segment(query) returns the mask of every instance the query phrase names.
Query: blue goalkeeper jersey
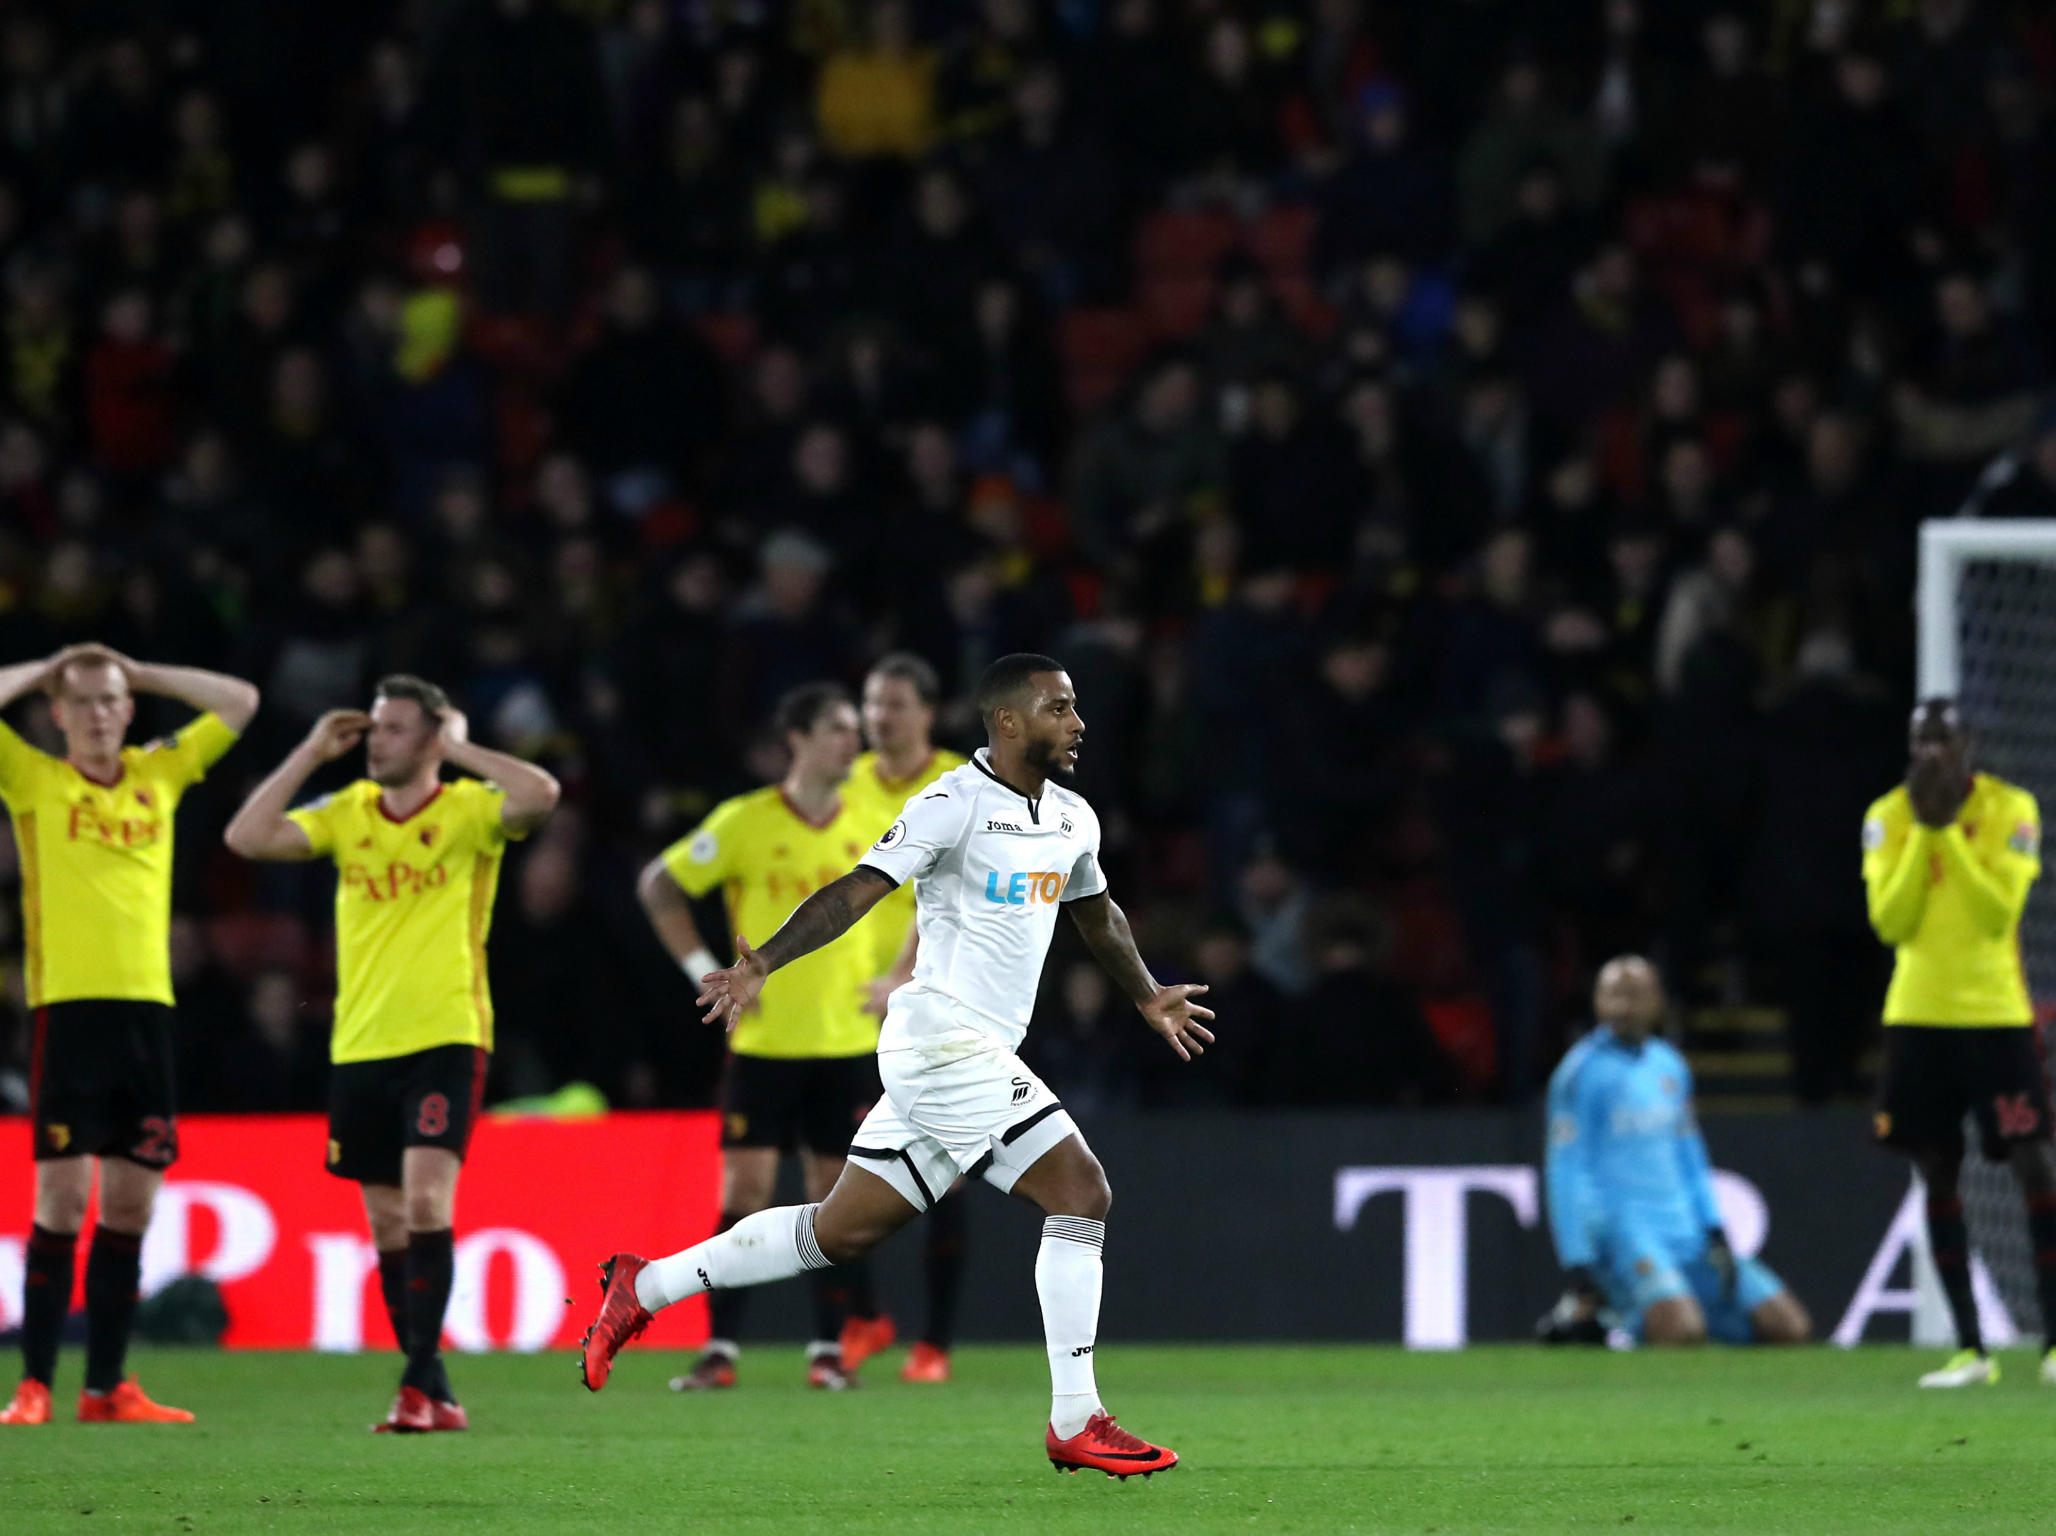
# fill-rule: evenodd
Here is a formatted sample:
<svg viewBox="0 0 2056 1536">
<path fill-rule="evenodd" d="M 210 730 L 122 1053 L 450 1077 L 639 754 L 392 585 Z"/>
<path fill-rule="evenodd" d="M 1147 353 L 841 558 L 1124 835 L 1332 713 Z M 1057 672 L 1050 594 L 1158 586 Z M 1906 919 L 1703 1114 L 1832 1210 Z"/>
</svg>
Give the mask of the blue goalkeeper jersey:
<svg viewBox="0 0 2056 1536">
<path fill-rule="evenodd" d="M 1624 1043 L 1602 1024 L 1577 1042 L 1550 1079 L 1545 1169 L 1550 1221 L 1559 1259 L 1565 1267 L 1599 1263 L 1633 1243 L 1650 1240 L 1663 1244 L 1681 1261 L 1702 1251 L 1707 1231 L 1720 1223 L 1708 1156 L 1692 1110 L 1692 1077 L 1684 1057 L 1669 1043 L 1652 1037 L 1637 1048 Z"/>
</svg>

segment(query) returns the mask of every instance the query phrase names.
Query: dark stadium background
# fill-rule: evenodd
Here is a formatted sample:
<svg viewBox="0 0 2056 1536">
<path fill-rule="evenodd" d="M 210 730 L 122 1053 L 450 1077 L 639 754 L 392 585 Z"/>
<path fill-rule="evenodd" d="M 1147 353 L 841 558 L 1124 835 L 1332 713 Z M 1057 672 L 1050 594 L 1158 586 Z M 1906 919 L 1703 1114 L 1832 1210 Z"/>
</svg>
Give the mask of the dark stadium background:
<svg viewBox="0 0 2056 1536">
<path fill-rule="evenodd" d="M 1216 980 L 1223 1048 L 1190 1073 L 1130 1027 L 1074 947 L 1053 955 L 1033 1060 L 1078 1110 L 1525 1100 L 1560 1050 L 1599 959 L 1641 945 L 1668 965 L 1707 1095 L 1753 1105 L 1858 1091 L 1884 979 L 1855 876 L 1860 807 L 1895 779 L 1911 669 L 1915 525 L 1956 505 L 1995 448 L 2043 433 L 1994 515 L 2056 512 L 2056 425 L 2038 414 L 2056 313 L 2056 7 L 2043 0 L 1785 0 L 1751 5 L 1493 0 L 882 0 L 74 0 L 0 9 L 0 656 L 25 659 L 78 639 L 243 673 L 266 691 L 260 721 L 182 816 L 176 962 L 191 1110 L 317 1108 L 332 970 L 323 873 L 242 865 L 218 846 L 225 815 L 316 715 L 400 668 L 444 681 L 491 743 L 542 759 L 566 782 L 566 808 L 508 864 L 495 929 L 496 1099 L 586 1079 L 624 1106 L 706 1104 L 719 1058 L 633 904 L 632 871 L 720 798 L 777 776 L 765 715 L 780 690 L 908 646 L 942 671 L 947 738 L 968 746 L 967 683 L 997 653 L 1045 648 L 1071 666 L 1090 728 L 1082 785 L 1103 816 L 1111 877 L 1161 971 Z M 27 1068 L 11 846 L 0 923 L 7 961 L 0 1102 L 19 1108 Z"/>
</svg>

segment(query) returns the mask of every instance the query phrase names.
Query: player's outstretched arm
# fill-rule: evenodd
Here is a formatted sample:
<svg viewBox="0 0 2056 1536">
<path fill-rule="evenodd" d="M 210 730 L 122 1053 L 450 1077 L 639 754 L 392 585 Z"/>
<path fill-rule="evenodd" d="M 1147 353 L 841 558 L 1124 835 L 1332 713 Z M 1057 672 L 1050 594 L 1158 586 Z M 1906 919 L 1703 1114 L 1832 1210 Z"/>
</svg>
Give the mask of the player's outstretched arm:
<svg viewBox="0 0 2056 1536">
<path fill-rule="evenodd" d="M 1197 1021 L 1214 1019 L 1213 1012 L 1191 1001 L 1209 990 L 1204 984 L 1160 985 L 1149 971 L 1136 948 L 1126 916 L 1105 891 L 1064 904 L 1089 949 L 1121 990 L 1133 1001 L 1150 1027 L 1164 1038 L 1181 1058 L 1188 1061 L 1214 1041 L 1214 1035 Z"/>
<path fill-rule="evenodd" d="M 731 1026 L 754 1001 L 772 971 L 839 938 L 896 886 L 893 880 L 876 869 L 861 865 L 809 896 L 761 948 L 754 948 L 738 934 L 736 941 L 738 960 L 734 966 L 707 974 L 697 1002 L 706 1008 L 705 1023 Z"/>
<path fill-rule="evenodd" d="M 233 852 L 253 860 L 288 861 L 312 858 L 314 849 L 305 831 L 285 815 L 304 782 L 320 765 L 339 757 L 359 743 L 370 724 L 369 714 L 354 710 L 332 710 L 320 717 L 305 740 L 253 791 L 224 831 L 224 842 Z"/>
<path fill-rule="evenodd" d="M 467 718 L 454 707 L 443 712 L 443 744 L 445 760 L 460 769 L 499 786 L 505 793 L 501 814 L 503 827 L 518 836 L 541 824 L 554 811 L 561 793 L 558 781 L 544 769 L 515 756 L 478 745 L 469 740 Z"/>
</svg>

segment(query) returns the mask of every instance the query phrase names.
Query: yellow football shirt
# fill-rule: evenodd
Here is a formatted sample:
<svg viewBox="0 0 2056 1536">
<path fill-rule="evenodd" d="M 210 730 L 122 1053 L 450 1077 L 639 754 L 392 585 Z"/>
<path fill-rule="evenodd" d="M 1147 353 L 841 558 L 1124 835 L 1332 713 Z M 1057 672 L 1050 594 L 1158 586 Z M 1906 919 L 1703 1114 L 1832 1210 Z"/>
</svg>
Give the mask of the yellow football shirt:
<svg viewBox="0 0 2056 1536">
<path fill-rule="evenodd" d="M 485 950 L 503 852 L 510 835 L 502 821 L 503 790 L 483 780 L 446 781 L 426 804 L 402 821 L 383 809 L 379 784 L 364 779 L 288 813 L 305 832 L 315 853 L 330 855 L 338 871 L 335 910 L 338 981 L 330 1057 L 338 1063 L 391 1058 L 453 1043 L 492 1048 L 493 1017 Z"/>
<path fill-rule="evenodd" d="M 1863 825 L 1863 868 L 1871 921 L 1881 940 L 1895 947 L 1895 964 L 1882 1018 L 1887 1025 L 1998 1026 L 2032 1024 L 2033 1010 L 2019 958 L 2018 925 L 2031 886 L 2039 873 L 2040 813 L 2031 793 L 1989 775 L 1979 773 L 1953 825 L 1935 830 L 1916 822 L 1905 786 L 1897 787 L 1870 806 Z"/>
<path fill-rule="evenodd" d="M 889 779 L 881 774 L 876 752 L 865 752 L 856 759 L 843 793 L 857 815 L 865 818 L 866 848 L 889 828 L 909 799 L 967 760 L 952 752 L 936 748 L 917 773 L 905 779 Z M 874 948 L 874 974 L 883 975 L 891 969 L 916 919 L 916 904 L 911 882 L 897 888 L 873 907 L 859 926 Z"/>
<path fill-rule="evenodd" d="M 731 927 L 755 946 L 766 941 L 810 894 L 850 871 L 876 835 L 846 796 L 825 826 L 808 822 L 775 786 L 722 802 L 693 833 L 664 851 L 665 866 L 682 889 L 694 897 L 722 888 Z M 872 942 L 861 926 L 773 973 L 760 994 L 758 1010 L 745 1015 L 730 1034 L 730 1049 L 741 1055 L 791 1059 L 865 1055 L 876 1049 L 880 1021 L 863 1011 L 867 983 L 877 974 Z"/>
<path fill-rule="evenodd" d="M 32 1007 L 84 998 L 174 1003 L 168 958 L 175 811 L 181 797 L 238 738 L 217 715 L 204 712 L 171 737 L 122 749 L 120 776 L 110 784 L 97 783 L 67 761 L 33 747 L 0 722 L 0 790 L 11 815 L 20 856 L 27 1002 Z"/>
</svg>

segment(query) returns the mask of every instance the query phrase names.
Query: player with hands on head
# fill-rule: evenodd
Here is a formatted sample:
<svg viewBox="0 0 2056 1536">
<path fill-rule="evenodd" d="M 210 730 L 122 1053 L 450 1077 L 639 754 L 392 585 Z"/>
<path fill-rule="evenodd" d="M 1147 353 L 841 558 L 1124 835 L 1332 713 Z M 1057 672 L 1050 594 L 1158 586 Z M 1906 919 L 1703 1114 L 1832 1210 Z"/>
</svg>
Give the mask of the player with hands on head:
<svg viewBox="0 0 2056 1536">
<path fill-rule="evenodd" d="M 450 1386 L 439 1345 L 452 1282 L 454 1206 L 458 1176 L 481 1100 L 493 1035 L 485 946 L 504 848 L 548 819 L 560 796 L 557 781 L 542 768 L 470 741 L 466 718 L 435 684 L 397 674 L 379 681 L 370 711 L 330 710 L 247 800 L 225 832 L 226 845 L 246 859 L 284 861 L 332 857 L 338 872 L 335 902 L 339 986 L 331 1044 L 328 1170 L 360 1185 L 390 1321 L 407 1359 L 398 1394 L 380 1431 L 463 1430 L 468 1421 Z M 312 773 L 363 745 L 366 777 L 294 809 L 291 804 Z M 473 777 L 445 781 L 445 763 Z"/>
<path fill-rule="evenodd" d="M 1872 927 L 1896 955 L 1883 1011 L 1884 1045 L 1873 1128 L 1877 1141 L 1912 1158 L 1922 1176 L 1930 1250 L 1959 1338 L 1954 1358 L 1919 1379 L 1929 1389 L 1997 1384 L 2000 1365 L 1986 1353 L 1971 1279 L 1969 1241 L 1960 1192 L 1964 1116 L 1975 1116 L 1985 1158 L 2008 1163 L 2024 1196 L 2042 1314 L 2056 1331 L 2056 1157 L 2051 1157 L 2052 1112 L 2034 1013 L 2021 965 L 2017 928 L 2040 867 L 2040 811 L 2030 792 L 1974 768 L 1974 743 L 1954 700 L 1932 697 L 1915 707 L 1909 725 L 1909 766 L 1904 782 L 1871 804 L 1862 826 L 1863 872 Z M 2040 1380 L 2056 1385 L 2056 1333 L 2046 1337 Z"/>
<path fill-rule="evenodd" d="M 619 1349 L 642 1332 L 658 1309 L 709 1291 L 757 1285 L 862 1255 L 925 1210 L 962 1174 L 1031 1200 L 1047 1213 L 1035 1269 L 1053 1385 L 1044 1452 L 1060 1472 L 1092 1467 L 1120 1477 L 1174 1467 L 1177 1454 L 1124 1431 L 1099 1402 L 1093 1369 L 1110 1190 L 1103 1170 L 1059 1100 L 1015 1053 L 1026 1031 L 1059 908 L 1068 912 L 1091 951 L 1166 1045 L 1187 1061 L 1212 1041 L 1201 985 L 1160 985 L 1146 966 L 1099 867 L 1100 825 L 1090 805 L 1063 783 L 1074 773 L 1085 731 L 1070 678 L 1051 658 L 1021 653 L 996 660 L 980 680 L 977 698 L 989 745 L 911 800 L 854 869 L 812 895 L 761 945 L 739 940 L 737 964 L 707 976 L 701 996 L 710 1023 L 726 1024 L 742 1014 L 781 968 L 845 933 L 893 889 L 913 883 L 920 945 L 914 979 L 893 993 L 878 1048 L 884 1095 L 865 1121 L 840 1179 L 823 1202 L 764 1210 L 707 1241 L 655 1262 L 618 1252 L 602 1266 L 602 1309 L 586 1337 L 581 1370 L 590 1390 L 604 1387 Z"/>
<path fill-rule="evenodd" d="M 77 1414 L 83 1422 L 185 1422 L 192 1414 L 152 1403 L 125 1373 L 126 1350 L 138 1292 L 141 1246 L 165 1172 L 178 1155 L 169 938 L 175 812 L 182 796 L 233 744 L 258 708 L 258 689 L 245 681 L 201 669 L 138 662 L 103 645 L 85 644 L 0 670 L 0 709 L 40 688 L 65 745 L 62 757 L 46 755 L 0 723 L 0 793 L 11 814 L 20 861 L 26 1001 L 35 1018 L 31 1116 L 37 1170 L 34 1221 L 22 1258 L 22 1380 L 0 1424 L 49 1423 L 55 1367 L 73 1288 L 76 1244 L 98 1173 L 100 1211 L 86 1267 L 88 1362 Z M 167 696 L 199 711 L 176 735 L 135 748 L 124 745 L 139 692 Z"/>
<path fill-rule="evenodd" d="M 1616 957 L 1602 968 L 1594 989 L 1595 1028 L 1573 1046 L 1552 1077 L 1549 1089 L 1545 1172 L 1551 1229 L 1567 1281 L 1563 1299 L 1537 1324 L 1537 1336 L 1546 1343 L 1604 1343 L 1610 1323 L 1648 1345 L 1689 1345 L 1706 1341 L 1783 1344 L 1805 1342 L 1812 1326 L 1803 1306 L 1765 1264 L 1734 1254 L 1715 1198 L 1710 1162 L 1692 1110 L 1690 1069 L 1680 1052 L 1654 1033 L 1666 1006 L 1655 967 L 1638 955 Z"/>
</svg>

